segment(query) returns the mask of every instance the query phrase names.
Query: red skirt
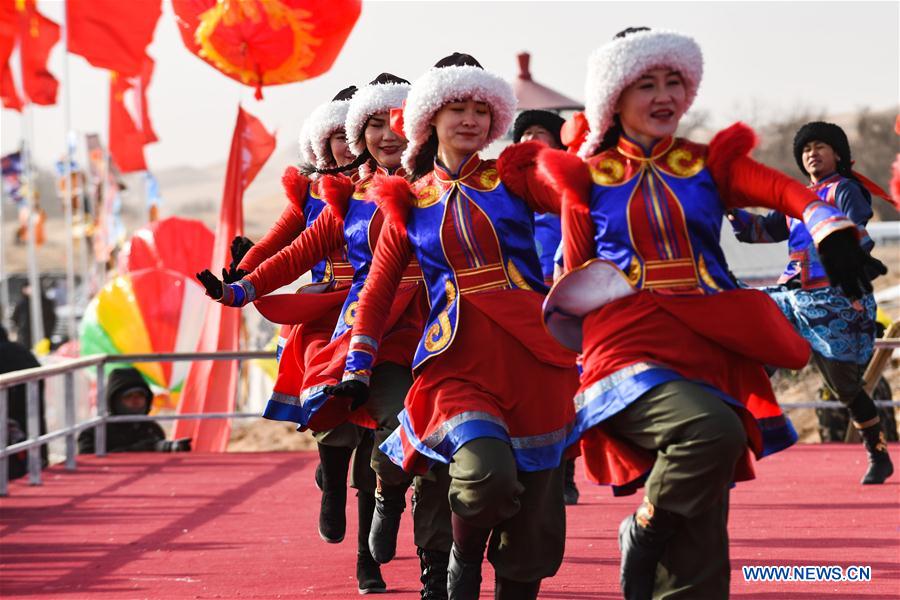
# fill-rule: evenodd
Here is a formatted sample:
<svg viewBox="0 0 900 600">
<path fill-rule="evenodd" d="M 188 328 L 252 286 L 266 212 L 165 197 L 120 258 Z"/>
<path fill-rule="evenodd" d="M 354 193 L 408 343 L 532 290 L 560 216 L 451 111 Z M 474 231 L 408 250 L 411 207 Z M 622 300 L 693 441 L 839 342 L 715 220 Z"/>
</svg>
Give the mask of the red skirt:
<svg viewBox="0 0 900 600">
<path fill-rule="evenodd" d="M 540 308 L 543 298 L 540 294 L 519 290 L 500 290 L 462 296 L 455 340 L 445 352 L 430 359 L 421 367 L 406 399 L 400 427 L 381 448 L 407 471 L 422 473 L 434 461 L 448 463 L 458 448 L 470 440 L 480 437 L 494 437 L 510 441 L 520 470 L 534 471 L 558 467 L 574 418 L 573 395 L 578 385 L 575 354 L 561 347 L 543 328 Z"/>
<path fill-rule="evenodd" d="M 774 444 L 790 445 L 791 441 L 773 439 L 787 434 L 781 430 L 786 422 L 762 365 L 799 369 L 807 363 L 810 351 L 808 343 L 797 334 L 768 295 L 755 290 L 739 289 L 708 296 L 674 296 L 644 291 L 608 304 L 588 315 L 583 322 L 584 348 L 581 392 L 626 367 L 640 363 L 651 363 L 675 372 L 682 378 L 708 385 L 724 393 L 742 420 L 748 437 L 748 450 L 738 463 L 734 481 L 754 478 L 753 455 L 760 457 L 768 453 L 766 435 L 771 433 Z M 580 443 L 588 477 L 596 483 L 623 486 L 633 482 L 652 467 L 656 455 L 617 437 L 604 421 L 583 423 L 579 410 Z M 617 385 L 616 401 L 626 406 L 645 393 L 633 380 Z M 604 419 L 614 413 L 593 408 L 593 412 L 604 414 Z M 630 398 L 628 389 L 634 390 Z"/>
<path fill-rule="evenodd" d="M 317 406 L 302 426 L 317 431 L 329 430 L 347 421 L 369 428 L 375 428 L 376 424 L 365 405 L 351 412 L 347 398 L 321 396 L 322 387 L 339 383 L 343 376 L 352 330 L 347 330 L 344 334 L 322 346 L 309 360 L 302 382 L 301 397 L 306 401 L 312 400 Z M 391 362 L 404 366 L 410 366 L 427 318 L 428 306 L 424 283 L 402 283 L 395 294 L 387 324 L 386 333 L 382 340 L 375 365 L 386 362 Z"/>
<path fill-rule="evenodd" d="M 262 416 L 267 418 L 298 422 L 302 382 L 307 375 L 312 361 L 328 344 L 350 287 L 346 286 L 327 294 L 308 294 L 316 308 L 308 315 L 296 315 L 300 319 L 307 319 L 300 324 L 282 326 L 280 336 L 286 339 L 279 355 L 278 370 L 273 392 Z"/>
</svg>

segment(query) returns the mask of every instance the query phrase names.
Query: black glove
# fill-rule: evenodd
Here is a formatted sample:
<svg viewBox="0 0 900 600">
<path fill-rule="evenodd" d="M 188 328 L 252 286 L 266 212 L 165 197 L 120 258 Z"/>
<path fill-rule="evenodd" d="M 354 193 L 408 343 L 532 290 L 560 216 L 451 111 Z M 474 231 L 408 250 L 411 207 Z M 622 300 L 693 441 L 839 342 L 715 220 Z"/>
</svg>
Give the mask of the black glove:
<svg viewBox="0 0 900 600">
<path fill-rule="evenodd" d="M 886 266 L 860 246 L 856 231 L 848 228 L 835 231 L 824 238 L 818 246 L 818 252 L 829 279 L 830 284 L 841 289 L 846 296 L 852 300 L 860 298 L 866 294 L 871 293 L 873 288 L 870 281 L 888 272 Z"/>
<path fill-rule="evenodd" d="M 185 452 L 191 450 L 191 438 L 181 438 L 173 440 L 160 440 L 155 443 L 154 450 L 158 452 Z"/>
<path fill-rule="evenodd" d="M 232 260 L 227 270 L 223 270 L 223 281 L 226 283 L 233 283 L 238 281 L 248 274 L 249 272 L 243 269 L 239 269 L 238 266 L 246 254 L 253 245 L 253 242 L 248 238 L 241 236 L 236 236 L 231 243 L 230 249 Z"/>
<path fill-rule="evenodd" d="M 346 397 L 351 399 L 350 409 L 355 410 L 367 402 L 370 393 L 369 386 L 358 380 L 348 380 L 332 386 L 326 386 L 323 391 L 327 394 L 333 396 Z"/>
<path fill-rule="evenodd" d="M 195 275 L 196 277 L 205 288 L 208 296 L 215 300 L 217 300 L 221 298 L 223 294 L 223 283 L 207 269 Z"/>
</svg>

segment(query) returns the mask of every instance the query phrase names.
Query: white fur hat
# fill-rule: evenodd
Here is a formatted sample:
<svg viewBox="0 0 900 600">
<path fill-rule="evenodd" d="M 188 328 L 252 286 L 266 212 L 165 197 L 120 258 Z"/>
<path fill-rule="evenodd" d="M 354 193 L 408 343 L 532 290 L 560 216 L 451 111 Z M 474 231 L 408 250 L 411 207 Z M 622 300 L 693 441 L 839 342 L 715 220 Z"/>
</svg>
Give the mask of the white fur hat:
<svg viewBox="0 0 900 600">
<path fill-rule="evenodd" d="M 366 148 L 363 136 L 365 124 L 372 115 L 388 111 L 393 108 L 400 108 L 410 91 L 410 85 L 407 81 L 386 73 L 382 73 L 374 80 L 356 92 L 349 104 L 345 122 L 345 131 L 350 149 L 356 156 L 360 156 Z"/>
<path fill-rule="evenodd" d="M 673 31 L 661 30 L 642 30 L 618 37 L 593 52 L 589 58 L 585 90 L 586 105 L 585 113 L 590 129 L 587 139 L 578 152 L 583 157 L 591 156 L 596 150 L 613 121 L 616 103 L 623 90 L 636 81 L 651 68 L 667 67 L 679 71 L 685 83 L 688 109 L 695 98 L 702 78 L 703 68 L 703 57 L 699 46 L 693 38 Z"/>
<path fill-rule="evenodd" d="M 310 118 L 307 118 L 303 123 L 298 138 L 298 146 L 300 162 L 306 165 L 315 165 L 315 155 L 309 139 L 309 134 Z"/>
<path fill-rule="evenodd" d="M 415 164 L 416 157 L 431 134 L 431 119 L 445 104 L 457 100 L 472 99 L 489 104 L 492 114 L 491 128 L 486 142 L 486 146 L 503 136 L 512 124 L 517 104 L 517 100 L 510 84 L 498 76 L 486 71 L 481 67 L 468 64 L 449 64 L 445 66 L 434 66 L 414 82 L 403 111 L 403 129 L 409 143 L 401 159 L 405 169 L 411 172 Z M 472 58 L 465 55 L 455 54 L 442 60 L 438 64 L 449 62 L 457 58 Z"/>
<path fill-rule="evenodd" d="M 334 100 L 316 107 L 308 118 L 307 134 L 310 146 L 314 156 L 314 164 L 319 170 L 336 166 L 332 157 L 329 144 L 330 137 L 336 132 L 344 129 L 346 118 L 350 104 L 350 100 Z"/>
</svg>

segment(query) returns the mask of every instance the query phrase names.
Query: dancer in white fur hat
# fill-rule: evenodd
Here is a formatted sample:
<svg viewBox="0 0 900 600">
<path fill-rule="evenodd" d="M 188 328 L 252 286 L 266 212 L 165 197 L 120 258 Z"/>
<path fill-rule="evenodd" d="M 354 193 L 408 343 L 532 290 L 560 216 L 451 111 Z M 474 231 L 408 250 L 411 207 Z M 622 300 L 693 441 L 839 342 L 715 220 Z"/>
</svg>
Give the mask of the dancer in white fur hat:
<svg viewBox="0 0 900 600">
<path fill-rule="evenodd" d="M 380 447 L 396 462 L 415 474 L 448 466 L 448 493 L 452 512 L 453 542 L 447 581 L 449 599 L 470 600 L 479 597 L 484 551 L 496 574 L 496 599 L 536 599 L 542 578 L 553 576 L 561 564 L 565 538 L 562 455 L 574 412 L 570 399 L 577 386 L 576 356 L 553 341 L 540 324 L 540 306 L 546 289 L 534 241 L 533 212 L 559 211 L 556 194 L 536 182 L 534 160 L 542 145 L 537 142 L 520 143 L 504 151 L 499 160 L 482 160 L 477 153 L 504 135 L 514 120 L 515 100 L 510 84 L 485 70 L 471 55 L 456 53 L 441 60 L 414 83 L 401 116 L 409 144 L 402 160 L 415 182 L 396 177 L 377 179 L 369 191 L 387 215 L 365 290 L 358 305 L 343 387 L 346 394 L 365 397 L 367 390 L 352 374 L 366 369 L 385 352 L 383 320 L 406 264 L 417 261 L 421 265 L 431 309 L 412 364 L 416 378 L 404 404 L 400 428 Z"/>
<path fill-rule="evenodd" d="M 856 227 L 842 213 L 793 180 L 748 158 L 756 136 L 741 123 L 719 133 L 707 147 L 674 136 L 680 120 L 696 97 L 703 72 L 702 52 L 694 39 L 679 33 L 638 28 L 625 30 L 589 57 L 585 112 L 589 128 L 581 139 L 580 156 L 547 149 L 539 156 L 540 171 L 562 192 L 565 274 L 555 285 L 544 306 L 545 322 L 552 333 L 567 346 L 583 353 L 583 377 L 575 401 L 578 419 L 570 442 L 580 442 L 587 476 L 623 495 L 644 486 L 644 502 L 620 525 L 621 585 L 626 599 L 673 598 L 727 599 L 729 592 L 727 517 L 730 484 L 752 478 L 754 460 L 795 443 L 796 432 L 778 407 L 763 364 L 801 368 L 809 359 L 809 348 L 765 293 L 736 286 L 718 241 L 725 211 L 740 205 L 766 206 L 803 220 L 812 235 L 832 282 L 853 294 L 859 291 L 865 264 L 874 261 L 858 244 Z"/>
<path fill-rule="evenodd" d="M 239 247 L 232 252 L 237 266 L 233 264 L 225 283 L 237 282 L 289 245 L 317 220 L 326 206 L 317 171 L 345 167 L 356 159 L 346 142 L 345 123 L 351 100 L 357 91 L 356 85 L 342 90 L 330 101 L 316 107 L 304 122 L 298 141 L 300 166 L 287 168 L 283 177 L 284 188 L 289 200 L 288 206 L 266 234 L 242 256 Z M 273 394 L 266 406 L 264 416 L 271 419 L 296 422 L 302 422 L 299 398 L 303 379 L 315 367 L 312 360 L 328 343 L 349 289 L 354 272 L 343 248 L 338 248 L 310 267 L 311 283 L 306 291 L 327 289 L 333 305 L 316 317 L 306 318 L 308 300 L 318 301 L 327 296 L 301 293 L 288 296 L 294 303 L 289 306 L 266 307 L 263 300 L 258 306 L 268 319 L 282 324 L 277 353 L 279 368 Z M 375 474 L 370 465 L 374 438 L 372 430 L 347 421 L 331 429 L 315 432 L 320 462 L 316 470 L 316 484 L 322 492 L 318 526 L 320 537 L 328 543 L 340 543 L 345 537 L 348 471 L 351 487 L 357 489 L 357 510 L 359 519 L 356 574 L 360 593 L 377 593 L 387 590 L 379 566 L 368 551 L 368 536 L 375 506 Z"/>
</svg>

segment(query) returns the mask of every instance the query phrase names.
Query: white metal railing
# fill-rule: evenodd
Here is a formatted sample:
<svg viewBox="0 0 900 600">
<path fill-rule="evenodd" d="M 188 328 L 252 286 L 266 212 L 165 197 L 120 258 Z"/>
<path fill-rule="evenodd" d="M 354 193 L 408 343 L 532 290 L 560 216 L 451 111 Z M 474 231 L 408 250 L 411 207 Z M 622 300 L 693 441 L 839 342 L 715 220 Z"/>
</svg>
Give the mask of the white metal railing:
<svg viewBox="0 0 900 600">
<path fill-rule="evenodd" d="M 125 422 L 260 417 L 259 413 L 194 413 L 171 415 L 130 415 L 110 416 L 106 405 L 104 365 L 108 363 L 171 362 L 206 360 L 236 360 L 273 358 L 272 351 L 233 351 L 235 352 L 93 355 L 71 360 L 59 364 L 15 371 L 0 375 L 0 496 L 8 495 L 8 456 L 24 450 L 28 452 L 27 462 L 30 485 L 41 485 L 41 464 L 40 447 L 60 437 L 66 437 L 65 465 L 68 470 L 76 469 L 76 435 L 84 429 L 95 427 L 95 454 L 103 457 L 106 453 L 106 422 Z M 64 414 L 65 427 L 40 435 L 40 421 L 38 381 L 63 374 L 65 395 Z M 74 372 L 85 368 L 96 368 L 96 416 L 81 422 L 75 423 Z M 22 384 L 26 384 L 27 418 L 27 440 L 8 446 L 8 388 Z M 781 403 L 782 409 L 811 408 L 840 409 L 844 406 L 838 402 L 817 402 Z M 900 348 L 900 338 L 876 340 L 876 348 Z M 900 406 L 900 401 L 876 401 L 877 406 Z"/>
<path fill-rule="evenodd" d="M 41 446 L 61 437 L 66 437 L 65 465 L 68 470 L 76 469 L 76 435 L 85 429 L 95 427 L 95 453 L 100 456 L 106 455 L 106 422 L 192 419 L 245 418 L 260 417 L 259 413 L 192 413 L 176 415 L 136 415 L 110 416 L 106 402 L 104 366 L 108 363 L 171 362 L 206 360 L 239 360 L 275 357 L 272 351 L 234 351 L 234 352 L 133 354 L 111 355 L 104 354 L 88 356 L 53 365 L 20 370 L 0 375 L 0 497 L 8 494 L 8 456 L 26 450 L 29 480 L 32 485 L 41 485 Z M 39 382 L 49 377 L 64 375 L 64 427 L 40 435 Z M 96 368 L 96 416 L 76 424 L 75 388 L 74 373 L 85 368 Z M 27 440 L 8 445 L 8 388 L 22 384 L 26 386 L 27 419 L 26 428 Z"/>
</svg>

